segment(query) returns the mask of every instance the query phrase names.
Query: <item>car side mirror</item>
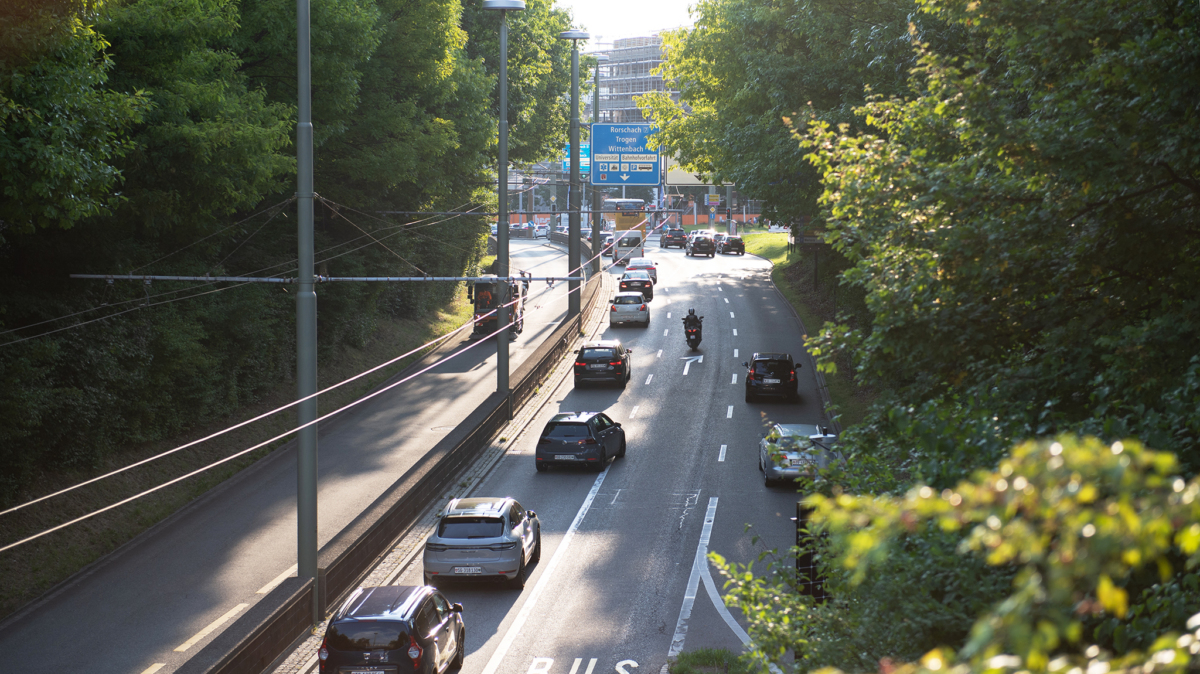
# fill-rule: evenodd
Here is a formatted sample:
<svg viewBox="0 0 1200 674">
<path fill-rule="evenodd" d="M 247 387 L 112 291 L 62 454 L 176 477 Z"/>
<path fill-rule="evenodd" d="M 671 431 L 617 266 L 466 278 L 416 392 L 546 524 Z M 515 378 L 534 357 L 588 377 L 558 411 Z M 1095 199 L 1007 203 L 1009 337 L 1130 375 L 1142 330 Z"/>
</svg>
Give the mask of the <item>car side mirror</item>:
<svg viewBox="0 0 1200 674">
<path fill-rule="evenodd" d="M 451 605 L 451 611 L 458 613 L 463 613 L 463 605 L 460 603 L 455 603 Z"/>
<path fill-rule="evenodd" d="M 535 516 L 537 516 L 535 512 L 531 510 L 528 510 L 526 514 L 527 514 L 528 518 L 532 519 L 537 517 Z"/>
<path fill-rule="evenodd" d="M 744 362 L 742 363 L 743 367 L 745 367 L 749 368 L 749 366 L 748 362 Z"/>
<path fill-rule="evenodd" d="M 615 427 L 619 427 L 618 428 L 622 427 L 622 424 L 619 422 L 614 422 Z"/>
<path fill-rule="evenodd" d="M 635 351 L 632 349 L 627 349 L 627 353 L 630 354 L 631 354 Z"/>
<path fill-rule="evenodd" d="M 610 300 L 610 304 L 615 304 L 615 298 L 611 299 Z"/>
</svg>

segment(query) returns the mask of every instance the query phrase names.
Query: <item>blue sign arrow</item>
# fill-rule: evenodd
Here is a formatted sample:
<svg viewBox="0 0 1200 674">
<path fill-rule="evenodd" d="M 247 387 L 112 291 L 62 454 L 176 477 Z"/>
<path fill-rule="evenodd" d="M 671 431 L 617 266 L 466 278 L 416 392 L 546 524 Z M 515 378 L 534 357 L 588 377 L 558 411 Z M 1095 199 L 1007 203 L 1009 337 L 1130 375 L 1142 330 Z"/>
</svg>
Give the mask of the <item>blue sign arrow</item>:
<svg viewBox="0 0 1200 674">
<path fill-rule="evenodd" d="M 647 138 L 655 129 L 649 124 L 617 124 L 608 123 L 591 125 L 591 140 L 593 169 L 591 173 L 592 185 L 658 185 L 660 181 L 660 164 L 658 151 L 647 148 Z"/>
</svg>

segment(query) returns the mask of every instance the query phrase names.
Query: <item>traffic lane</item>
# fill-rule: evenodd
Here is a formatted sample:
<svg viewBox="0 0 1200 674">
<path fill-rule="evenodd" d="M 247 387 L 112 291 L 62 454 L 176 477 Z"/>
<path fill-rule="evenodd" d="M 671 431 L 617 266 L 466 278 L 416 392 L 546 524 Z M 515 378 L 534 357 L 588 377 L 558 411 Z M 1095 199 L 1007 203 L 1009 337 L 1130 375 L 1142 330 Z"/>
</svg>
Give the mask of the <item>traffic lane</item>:
<svg viewBox="0 0 1200 674">
<path fill-rule="evenodd" d="M 0 633 L 0 647 L 6 648 L 11 666 L 27 671 L 64 672 L 84 660 L 100 671 L 141 671 L 154 662 L 167 664 L 159 672 L 171 672 L 237 618 L 236 614 L 181 653 L 173 650 L 244 603 L 243 612 L 264 595 L 257 592 L 295 563 L 295 452 L 288 450 L 266 459 L 144 538 L 120 550 L 120 554 L 73 581 L 73 586 L 37 607 Z M 435 384 L 423 377 L 368 402 L 334 424 L 323 424 L 319 445 L 320 542 L 328 541 L 449 430 L 432 431 L 448 419 L 461 418 L 495 389 L 485 371 L 463 376 L 465 400 L 456 401 L 446 381 Z M 60 638 L 65 632 L 74 635 L 66 643 Z"/>
</svg>

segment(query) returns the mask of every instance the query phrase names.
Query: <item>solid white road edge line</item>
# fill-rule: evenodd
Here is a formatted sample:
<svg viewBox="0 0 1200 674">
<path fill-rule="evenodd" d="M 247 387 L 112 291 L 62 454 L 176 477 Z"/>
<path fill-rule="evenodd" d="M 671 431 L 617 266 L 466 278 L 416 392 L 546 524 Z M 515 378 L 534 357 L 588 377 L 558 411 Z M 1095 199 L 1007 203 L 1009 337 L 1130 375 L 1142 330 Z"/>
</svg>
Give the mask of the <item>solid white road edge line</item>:
<svg viewBox="0 0 1200 674">
<path fill-rule="evenodd" d="M 723 619 L 744 645 L 750 646 L 750 637 L 736 621 L 730 613 L 718 591 L 714 580 L 711 575 L 711 571 L 706 564 L 702 579 L 712 602 Z M 773 674 L 782 674 L 782 670 L 774 664 L 769 664 L 769 671 Z"/>
<path fill-rule="evenodd" d="M 166 663 L 154 663 L 149 667 L 140 674 L 153 674 L 164 667 Z"/>
<path fill-rule="evenodd" d="M 685 642 L 692 610 L 696 596 L 701 575 L 707 567 L 707 547 L 709 542 L 718 501 L 718 497 L 710 497 L 700 538 L 697 548 L 675 631 L 668 654 L 668 658 L 675 658 L 682 650 Z M 484 674 L 494 674 L 489 671 Z"/>
<path fill-rule="evenodd" d="M 256 592 L 256 594 L 267 594 L 286 579 L 291 576 L 296 574 L 298 568 L 296 564 L 294 564 L 274 579 L 270 581 Z"/>
<path fill-rule="evenodd" d="M 609 470 L 607 466 L 598 476 L 578 512 L 537 583 L 524 603 L 485 667 L 482 674 L 495 674 L 504 658 L 533 609 L 538 599 L 548 584 L 571 542 L 578 528 L 588 511 Z"/>
<path fill-rule="evenodd" d="M 200 631 L 190 639 L 174 649 L 177 652 L 183 652 L 187 650 L 216 630 L 222 625 L 248 606 L 250 604 L 244 603 L 240 603 L 228 612 L 211 623 Z"/>
</svg>

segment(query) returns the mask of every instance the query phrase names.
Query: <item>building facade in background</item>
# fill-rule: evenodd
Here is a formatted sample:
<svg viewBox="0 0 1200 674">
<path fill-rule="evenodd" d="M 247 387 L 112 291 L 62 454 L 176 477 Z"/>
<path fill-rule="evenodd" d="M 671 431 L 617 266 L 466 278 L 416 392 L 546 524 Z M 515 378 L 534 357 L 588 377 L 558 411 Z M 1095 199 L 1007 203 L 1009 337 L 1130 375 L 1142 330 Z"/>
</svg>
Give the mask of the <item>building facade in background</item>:
<svg viewBox="0 0 1200 674">
<path fill-rule="evenodd" d="M 608 54 L 610 60 L 601 65 L 600 86 L 600 108 L 598 118 L 592 111 L 592 97 L 586 97 L 584 116 L 600 123 L 640 123 L 646 121 L 635 102 L 636 97 L 654 91 L 667 91 L 675 101 L 679 102 L 679 92 L 670 87 L 661 76 L 652 73 L 665 59 L 663 42 L 660 36 L 615 39 L 610 49 L 601 49 L 594 53 Z"/>
</svg>

